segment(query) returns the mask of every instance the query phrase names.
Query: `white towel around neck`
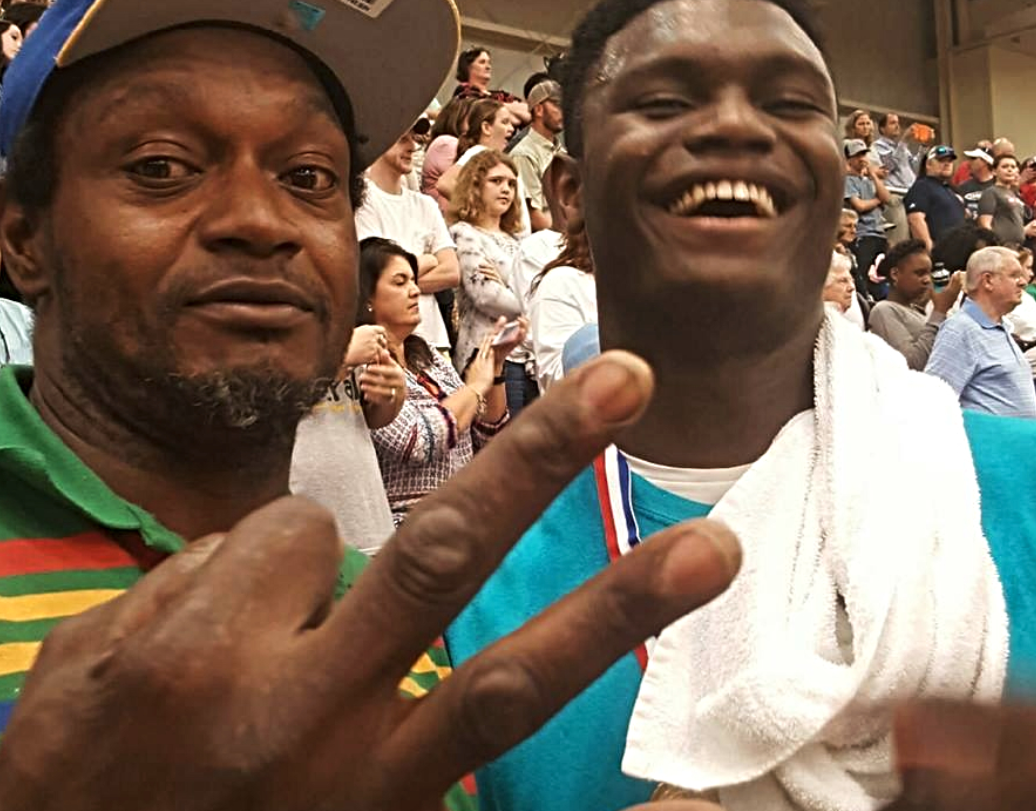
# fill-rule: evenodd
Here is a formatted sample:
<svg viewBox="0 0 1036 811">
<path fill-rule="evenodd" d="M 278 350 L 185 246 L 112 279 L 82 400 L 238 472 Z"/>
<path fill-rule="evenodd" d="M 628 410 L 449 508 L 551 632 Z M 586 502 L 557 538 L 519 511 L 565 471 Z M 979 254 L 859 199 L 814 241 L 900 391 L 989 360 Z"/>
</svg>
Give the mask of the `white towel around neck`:
<svg viewBox="0 0 1036 811">
<path fill-rule="evenodd" d="M 828 315 L 820 331 L 815 356 L 815 409 L 791 420 L 769 449 L 710 513 L 736 531 L 745 550 L 742 571 L 726 594 L 664 630 L 654 648 L 631 719 L 622 771 L 632 776 L 700 791 L 717 790 L 725 811 L 874 811 L 898 793 L 890 742 L 890 703 L 917 695 L 998 700 L 1005 680 L 1008 644 L 1007 617 L 1001 586 L 981 529 L 978 486 L 957 400 L 943 382 L 908 370 L 902 357 L 883 343 Z M 837 633 L 840 613 L 852 628 L 851 655 L 839 648 Z"/>
</svg>

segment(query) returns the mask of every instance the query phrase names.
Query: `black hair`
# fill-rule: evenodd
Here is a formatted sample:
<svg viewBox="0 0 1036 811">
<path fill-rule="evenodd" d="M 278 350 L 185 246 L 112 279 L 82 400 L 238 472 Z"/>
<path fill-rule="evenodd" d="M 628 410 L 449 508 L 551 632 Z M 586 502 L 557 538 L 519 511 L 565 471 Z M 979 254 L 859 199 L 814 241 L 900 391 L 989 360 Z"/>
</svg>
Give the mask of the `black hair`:
<svg viewBox="0 0 1036 811">
<path fill-rule="evenodd" d="M 537 85 L 550 79 L 549 73 L 541 71 L 532 74 L 526 81 L 523 87 L 523 98 L 528 99 L 531 90 Z"/>
<path fill-rule="evenodd" d="M 2 19 L 12 23 L 20 29 L 23 35 L 27 34 L 27 28 L 33 24 L 38 22 L 46 10 L 46 6 L 29 2 L 18 2 L 9 6 L 2 14 Z"/>
<path fill-rule="evenodd" d="M 563 111 L 566 128 L 566 144 L 570 153 L 577 158 L 582 157 L 582 117 L 584 97 L 589 76 L 601 58 L 610 39 L 643 13 L 663 0 L 600 0 L 583 19 L 572 35 L 572 46 L 565 56 L 562 69 Z M 818 48 L 827 63 L 827 56 L 822 37 L 819 17 L 808 0 L 764 0 L 772 3 L 787 12 Z"/>
<path fill-rule="evenodd" d="M 456 78 L 457 82 L 466 83 L 470 81 L 470 69 L 472 65 L 482 53 L 490 54 L 487 48 L 480 46 L 475 46 L 464 51 L 459 55 L 457 65 Z"/>
<path fill-rule="evenodd" d="M 381 275 L 392 259 L 398 257 L 407 261 L 413 271 L 415 280 L 418 275 L 418 262 L 415 255 L 407 251 L 394 241 L 379 237 L 368 237 L 360 242 L 359 277 L 359 293 L 356 326 L 363 326 L 375 323 L 374 316 L 369 307 Z M 415 335 L 409 335 L 404 341 L 404 355 L 407 366 L 418 371 L 424 371 L 433 365 L 432 349 L 423 339 Z"/>
<path fill-rule="evenodd" d="M 916 239 L 907 239 L 894 244 L 888 251 L 877 269 L 877 275 L 886 279 L 891 279 L 891 271 L 907 258 L 916 254 L 928 254 L 928 248 L 924 241 Z"/>
<path fill-rule="evenodd" d="M 944 268 L 951 272 L 966 269 L 969 258 L 981 247 L 1000 246 L 1000 241 L 992 230 L 979 227 L 974 221 L 966 221 L 943 235 L 935 244 L 932 250 L 933 265 L 937 268 Z"/>
<path fill-rule="evenodd" d="M 65 111 L 70 107 L 71 100 L 85 89 L 108 60 L 134 44 L 132 42 L 54 71 L 48 79 L 37 99 L 32 111 L 15 140 L 7 157 L 6 188 L 9 200 L 23 207 L 30 216 L 46 210 L 53 201 L 59 180 L 58 171 L 57 138 Z M 350 154 L 350 170 L 347 184 L 353 207 L 357 208 L 363 203 L 365 188 L 362 166 L 357 159 L 359 143 L 351 103 L 345 90 L 324 64 L 292 42 L 263 31 L 264 35 L 271 36 L 299 53 L 313 71 L 329 96 L 348 142 Z"/>
</svg>

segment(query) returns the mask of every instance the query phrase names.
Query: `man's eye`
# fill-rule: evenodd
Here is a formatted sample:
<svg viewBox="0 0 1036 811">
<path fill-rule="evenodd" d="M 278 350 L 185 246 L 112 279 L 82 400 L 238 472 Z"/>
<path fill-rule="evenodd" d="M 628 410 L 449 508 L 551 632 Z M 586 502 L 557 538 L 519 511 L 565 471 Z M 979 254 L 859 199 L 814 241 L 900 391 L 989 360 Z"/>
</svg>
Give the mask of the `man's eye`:
<svg viewBox="0 0 1036 811">
<path fill-rule="evenodd" d="M 192 174 L 191 168 L 179 161 L 170 158 L 160 157 L 153 157 L 140 160 L 130 166 L 128 171 L 141 178 L 153 181 L 171 181 L 183 179 Z"/>
<path fill-rule="evenodd" d="M 330 191 L 338 186 L 338 178 L 335 174 L 324 168 L 312 166 L 308 166 L 291 170 L 284 177 L 284 181 L 289 185 L 300 190 L 315 192 Z"/>
<path fill-rule="evenodd" d="M 678 97 L 655 97 L 642 100 L 636 104 L 636 109 L 647 116 L 662 118 L 677 115 L 691 108 L 691 103 L 686 99 Z"/>
<path fill-rule="evenodd" d="M 822 108 L 814 102 L 805 99 L 793 98 L 775 99 L 764 106 L 771 113 L 777 115 L 805 115 L 823 112 Z"/>
</svg>

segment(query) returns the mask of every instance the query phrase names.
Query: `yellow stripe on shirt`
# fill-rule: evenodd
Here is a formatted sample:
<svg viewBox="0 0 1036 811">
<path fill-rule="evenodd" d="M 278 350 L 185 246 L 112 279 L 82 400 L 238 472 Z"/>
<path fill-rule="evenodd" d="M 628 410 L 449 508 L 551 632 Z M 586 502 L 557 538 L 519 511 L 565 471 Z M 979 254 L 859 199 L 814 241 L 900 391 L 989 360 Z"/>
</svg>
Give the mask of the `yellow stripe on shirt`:
<svg viewBox="0 0 1036 811">
<path fill-rule="evenodd" d="M 36 594 L 14 597 L 0 597 L 0 621 L 22 621 L 50 619 L 75 615 L 108 601 L 124 593 L 123 589 L 99 589 Z"/>
<path fill-rule="evenodd" d="M 30 643 L 10 643 L 0 645 L 0 676 L 27 671 L 31 668 L 37 656 L 42 643 L 38 642 Z"/>
</svg>

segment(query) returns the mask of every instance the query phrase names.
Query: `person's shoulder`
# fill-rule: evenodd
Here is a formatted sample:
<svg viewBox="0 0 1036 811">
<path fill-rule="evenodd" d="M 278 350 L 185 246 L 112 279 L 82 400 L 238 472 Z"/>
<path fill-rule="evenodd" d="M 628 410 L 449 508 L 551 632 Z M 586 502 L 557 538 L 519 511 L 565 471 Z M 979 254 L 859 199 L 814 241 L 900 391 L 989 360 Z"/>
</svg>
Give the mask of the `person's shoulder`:
<svg viewBox="0 0 1036 811">
<path fill-rule="evenodd" d="M 558 266 L 553 268 L 543 276 L 540 285 L 540 295 L 548 295 L 554 293 L 560 293 L 582 288 L 588 281 L 592 284 L 593 280 L 592 274 L 570 266 Z"/>
</svg>

